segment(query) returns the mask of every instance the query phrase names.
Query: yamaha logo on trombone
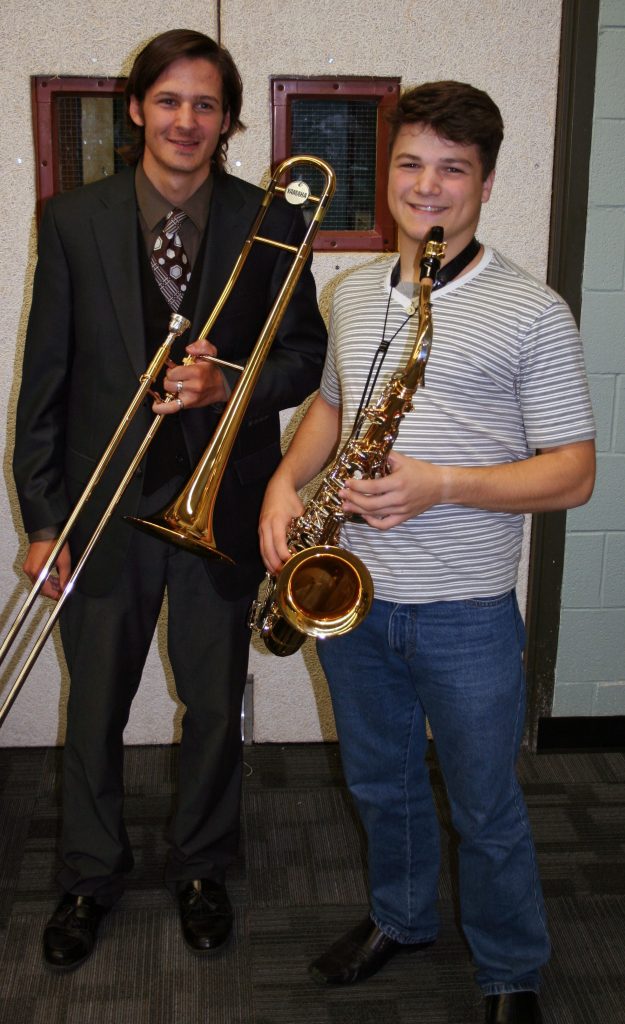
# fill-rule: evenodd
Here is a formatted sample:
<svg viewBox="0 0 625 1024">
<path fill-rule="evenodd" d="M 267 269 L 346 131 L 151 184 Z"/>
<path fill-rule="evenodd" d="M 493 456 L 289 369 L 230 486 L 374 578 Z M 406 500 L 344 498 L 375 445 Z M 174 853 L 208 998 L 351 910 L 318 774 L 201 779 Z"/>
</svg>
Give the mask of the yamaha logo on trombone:
<svg viewBox="0 0 625 1024">
<path fill-rule="evenodd" d="M 289 184 L 285 187 L 284 194 L 286 201 L 293 205 L 302 205 L 309 200 L 311 190 L 304 180 L 298 180 Z"/>
</svg>

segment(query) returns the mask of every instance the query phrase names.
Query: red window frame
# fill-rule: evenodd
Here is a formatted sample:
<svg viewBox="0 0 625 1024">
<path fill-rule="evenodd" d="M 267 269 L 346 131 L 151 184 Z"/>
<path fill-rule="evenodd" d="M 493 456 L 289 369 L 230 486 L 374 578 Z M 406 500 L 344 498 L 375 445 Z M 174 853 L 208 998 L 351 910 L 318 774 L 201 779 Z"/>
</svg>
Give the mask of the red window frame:
<svg viewBox="0 0 625 1024">
<path fill-rule="evenodd" d="M 272 165 L 273 169 L 283 160 L 295 154 L 290 152 L 291 128 L 291 110 L 293 101 L 302 98 L 343 101 L 375 98 L 377 106 L 377 114 L 374 228 L 366 231 L 331 231 L 320 228 L 313 247 L 320 251 L 364 251 L 377 252 L 394 250 L 396 245 L 396 231 L 394 222 L 386 204 L 386 186 L 389 162 L 388 146 L 390 130 L 384 115 L 398 104 L 400 78 L 324 77 L 294 77 L 276 76 L 271 79 L 272 129 Z M 324 157 L 320 151 L 317 156 Z"/>
<path fill-rule="evenodd" d="M 112 97 L 124 93 L 126 79 L 121 77 L 51 76 L 31 76 L 31 91 L 36 162 L 37 215 L 39 220 L 46 201 L 59 190 L 59 180 L 58 137 L 54 99 L 59 94 L 79 97 L 108 96 Z"/>
</svg>

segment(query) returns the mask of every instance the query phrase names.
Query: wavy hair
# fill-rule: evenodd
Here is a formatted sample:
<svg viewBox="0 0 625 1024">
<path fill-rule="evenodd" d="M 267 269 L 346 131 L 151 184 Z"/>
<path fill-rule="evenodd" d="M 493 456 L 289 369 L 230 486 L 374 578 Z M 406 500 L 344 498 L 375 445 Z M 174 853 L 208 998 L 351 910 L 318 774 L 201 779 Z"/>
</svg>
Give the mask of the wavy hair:
<svg viewBox="0 0 625 1024">
<path fill-rule="evenodd" d="M 468 84 L 454 81 L 438 81 L 423 84 L 407 90 L 401 95 L 397 108 L 387 116 L 390 127 L 390 151 L 403 125 L 413 123 L 427 126 L 442 138 L 465 145 L 476 145 L 479 152 L 484 181 L 494 168 L 503 138 L 504 128 L 500 110 L 487 93 Z"/>
</svg>

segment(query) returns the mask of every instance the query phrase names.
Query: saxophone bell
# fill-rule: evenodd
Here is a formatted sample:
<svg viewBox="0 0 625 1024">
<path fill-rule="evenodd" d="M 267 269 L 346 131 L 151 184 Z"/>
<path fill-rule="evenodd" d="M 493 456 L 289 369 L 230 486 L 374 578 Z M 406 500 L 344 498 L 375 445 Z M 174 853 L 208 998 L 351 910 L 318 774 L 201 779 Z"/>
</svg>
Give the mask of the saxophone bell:
<svg viewBox="0 0 625 1024">
<path fill-rule="evenodd" d="M 316 545 L 295 552 L 287 561 L 276 578 L 267 573 L 268 584 L 265 600 L 253 607 L 250 622 L 251 627 L 259 632 L 269 650 L 275 655 L 286 656 L 297 651 L 308 635 L 322 640 L 330 636 L 338 636 L 353 630 L 369 612 L 373 597 L 373 585 L 369 571 L 357 556 L 339 546 L 331 545 Z"/>
</svg>

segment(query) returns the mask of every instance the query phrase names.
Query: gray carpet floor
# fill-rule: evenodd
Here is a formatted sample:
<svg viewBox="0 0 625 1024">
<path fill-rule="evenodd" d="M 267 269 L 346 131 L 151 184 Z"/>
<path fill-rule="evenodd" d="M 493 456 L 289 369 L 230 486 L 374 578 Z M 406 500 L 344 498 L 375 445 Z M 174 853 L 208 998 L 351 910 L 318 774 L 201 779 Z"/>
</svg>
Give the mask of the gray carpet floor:
<svg viewBox="0 0 625 1024">
<path fill-rule="evenodd" d="M 481 1024 L 483 1011 L 467 948 L 457 924 L 454 875 L 455 841 L 449 830 L 444 791 L 434 757 L 432 775 L 441 816 L 445 856 L 439 889 L 443 928 L 438 943 L 426 952 L 401 954 L 365 984 L 348 989 L 323 989 L 308 977 L 306 965 L 336 937 L 367 913 L 364 845 L 341 774 L 338 751 L 335 745 L 246 746 L 242 850 L 228 882 L 235 911 L 234 939 L 226 950 L 208 959 L 193 956 L 181 942 L 176 911 L 161 883 L 166 827 L 174 793 L 176 749 L 167 747 L 137 747 L 126 750 L 127 822 L 137 861 L 124 898 L 104 921 L 94 955 L 79 970 L 60 977 L 47 971 L 41 960 L 41 931 L 56 902 L 56 846 L 60 821 L 59 786 L 60 753 L 56 750 L 0 750 L 0 1022 L 8 1024 L 309 1024 Z M 625 1024 L 625 753 L 522 755 L 520 770 L 535 833 L 554 949 L 544 976 L 542 1002 L 546 1024 Z"/>
</svg>

